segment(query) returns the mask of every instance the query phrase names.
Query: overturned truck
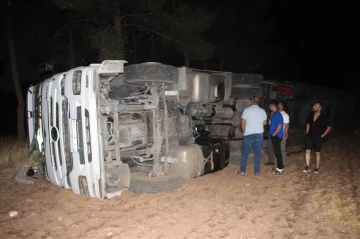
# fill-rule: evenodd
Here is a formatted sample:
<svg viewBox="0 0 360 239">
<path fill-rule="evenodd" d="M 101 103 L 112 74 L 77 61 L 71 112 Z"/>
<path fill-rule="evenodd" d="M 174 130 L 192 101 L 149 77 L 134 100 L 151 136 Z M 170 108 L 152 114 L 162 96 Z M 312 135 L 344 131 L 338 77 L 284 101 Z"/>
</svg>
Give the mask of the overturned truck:
<svg viewBox="0 0 360 239">
<path fill-rule="evenodd" d="M 248 106 L 250 95 L 261 95 L 262 76 L 256 75 L 251 82 L 244 82 L 242 75 L 225 72 L 216 72 L 174 67 L 157 63 L 146 63 L 124 66 L 125 61 L 105 61 L 101 64 L 93 64 L 87 67 L 80 67 L 55 75 L 35 86 L 29 87 L 27 105 L 30 143 L 32 149 L 41 152 L 45 176 L 54 185 L 72 189 L 74 193 L 91 197 L 108 198 L 118 195 L 125 189 L 140 193 L 155 193 L 179 188 L 183 179 L 193 178 L 222 169 L 228 165 L 231 147 L 237 147 L 242 136 L 238 126 L 242 111 Z M 245 94 L 244 88 L 249 95 Z"/>
</svg>

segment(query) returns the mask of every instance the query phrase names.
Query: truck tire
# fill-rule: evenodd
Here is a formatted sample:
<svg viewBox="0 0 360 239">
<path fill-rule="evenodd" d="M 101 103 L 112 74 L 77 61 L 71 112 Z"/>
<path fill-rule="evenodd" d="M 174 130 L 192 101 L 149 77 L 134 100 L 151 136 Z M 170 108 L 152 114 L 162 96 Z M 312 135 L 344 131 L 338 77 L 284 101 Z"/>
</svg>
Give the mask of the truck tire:
<svg viewBox="0 0 360 239">
<path fill-rule="evenodd" d="M 124 67 L 124 82 L 129 84 L 133 84 L 142 85 L 146 83 L 159 83 L 172 84 L 177 83 L 178 79 L 178 70 L 176 67 L 162 64 L 161 63 L 147 62 L 149 63 L 144 63 L 131 65 Z"/>
<path fill-rule="evenodd" d="M 181 177 L 178 174 L 172 173 L 171 174 L 158 177 L 150 177 L 149 178 L 148 173 L 142 172 L 133 172 L 135 173 L 131 173 L 131 175 L 129 191 L 136 193 L 142 193 L 153 194 L 162 192 L 175 190 L 181 187 L 182 181 Z"/>
</svg>

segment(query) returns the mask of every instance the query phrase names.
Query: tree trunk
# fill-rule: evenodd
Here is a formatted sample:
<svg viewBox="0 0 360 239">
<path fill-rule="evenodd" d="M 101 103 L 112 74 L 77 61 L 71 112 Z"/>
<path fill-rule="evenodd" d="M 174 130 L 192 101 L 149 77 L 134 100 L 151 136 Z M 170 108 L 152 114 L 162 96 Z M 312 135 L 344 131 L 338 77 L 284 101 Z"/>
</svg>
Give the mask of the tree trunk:
<svg viewBox="0 0 360 239">
<path fill-rule="evenodd" d="M 190 67 L 190 63 L 189 54 L 188 52 L 184 52 L 184 57 L 185 67 L 189 67 L 188 68 Z"/>
<path fill-rule="evenodd" d="M 69 58 L 69 64 L 70 68 L 75 68 L 76 64 L 76 59 L 74 47 L 74 40 L 73 33 L 73 29 L 70 27 L 68 31 L 69 48 L 68 56 Z"/>
<path fill-rule="evenodd" d="M 219 71 L 222 71 L 223 69 L 224 62 L 224 58 L 225 57 L 221 58 L 220 66 L 219 67 Z"/>
<path fill-rule="evenodd" d="M 207 61 L 203 61 L 203 69 L 206 70 L 207 70 Z"/>
<path fill-rule="evenodd" d="M 118 10 L 115 17 L 114 22 L 114 26 L 116 31 L 119 35 L 120 37 L 122 36 L 121 33 L 121 19 L 120 10 Z"/>
<path fill-rule="evenodd" d="M 137 40 L 135 32 L 133 32 L 132 34 L 133 40 L 132 38 L 133 42 L 132 48 L 133 58 L 133 64 L 136 64 L 137 62 Z"/>
<path fill-rule="evenodd" d="M 18 139 L 20 140 L 24 140 L 25 138 L 25 125 L 24 118 L 25 104 L 20 82 L 19 78 L 19 74 L 17 66 L 16 58 L 16 54 L 14 41 L 11 20 L 10 13 L 10 9 L 8 5 L 7 4 L 7 9 L 4 9 L 6 18 L 7 28 L 7 36 L 9 52 L 10 62 L 11 66 L 12 78 L 16 95 L 18 103 L 17 112 L 17 131 Z"/>
</svg>

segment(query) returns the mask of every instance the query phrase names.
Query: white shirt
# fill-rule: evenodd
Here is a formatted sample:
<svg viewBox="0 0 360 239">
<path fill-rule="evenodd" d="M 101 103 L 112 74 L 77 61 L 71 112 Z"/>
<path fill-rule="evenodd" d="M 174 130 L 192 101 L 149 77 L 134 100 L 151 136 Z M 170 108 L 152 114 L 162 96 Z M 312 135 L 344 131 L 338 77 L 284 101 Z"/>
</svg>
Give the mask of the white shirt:
<svg viewBox="0 0 360 239">
<path fill-rule="evenodd" d="M 263 133 L 264 131 L 264 122 L 267 118 L 267 116 L 265 110 L 261 108 L 257 105 L 252 105 L 244 110 L 242 115 L 242 119 L 246 120 L 244 136 L 246 136 L 252 134 L 256 134 Z"/>
<path fill-rule="evenodd" d="M 284 111 L 279 112 L 281 113 L 283 118 L 284 124 L 283 130 L 285 133 L 285 125 L 286 123 L 290 123 L 290 118 L 288 114 Z"/>
</svg>

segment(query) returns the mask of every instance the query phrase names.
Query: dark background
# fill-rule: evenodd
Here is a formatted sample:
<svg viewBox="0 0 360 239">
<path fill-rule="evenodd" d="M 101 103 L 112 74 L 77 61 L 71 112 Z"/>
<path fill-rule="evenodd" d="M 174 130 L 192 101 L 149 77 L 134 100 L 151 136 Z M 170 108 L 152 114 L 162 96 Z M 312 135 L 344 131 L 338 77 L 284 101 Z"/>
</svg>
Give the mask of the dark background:
<svg viewBox="0 0 360 239">
<path fill-rule="evenodd" d="M 181 1 L 196 8 L 202 8 L 215 14 L 215 19 L 210 29 L 200 35 L 215 47 L 211 57 L 205 61 L 195 59 L 190 62 L 191 67 L 247 73 L 248 72 L 263 74 L 265 79 L 285 81 L 302 81 L 325 86 L 347 90 L 354 94 L 358 94 L 357 84 L 359 77 L 359 38 L 358 34 L 359 10 L 358 4 L 348 1 L 318 3 L 314 1 L 253 0 L 235 1 L 226 0 L 220 1 L 208 0 L 186 1 Z M 55 42 L 52 38 L 57 31 L 66 21 L 62 22 L 64 14 L 69 14 L 69 10 L 60 9 L 52 1 L 40 1 L 21 0 L 12 2 L 15 6 L 10 9 L 19 69 L 23 93 L 26 101 L 26 90 L 29 85 L 38 83 L 41 79 L 36 74 L 38 64 L 49 61 L 55 61 L 59 71 L 69 69 L 66 59 L 55 56 L 62 50 L 48 52 Z M 0 135 L 16 134 L 16 111 L 17 103 L 12 84 L 6 36 L 6 19 L 2 16 L 0 33 L 3 37 L 0 41 L 0 100 L 1 120 Z M 173 44 L 165 44 L 157 35 L 145 33 L 137 45 L 136 58 L 130 48 L 126 46 L 125 59 L 132 63 L 138 63 L 146 61 L 155 61 L 172 65 L 181 66 L 185 65 L 183 56 Z M 98 52 L 86 44 L 86 40 L 75 30 L 75 44 L 80 50 L 75 62 L 76 66 L 98 62 Z M 8 3 L 2 0 L 2 4 Z"/>
</svg>

